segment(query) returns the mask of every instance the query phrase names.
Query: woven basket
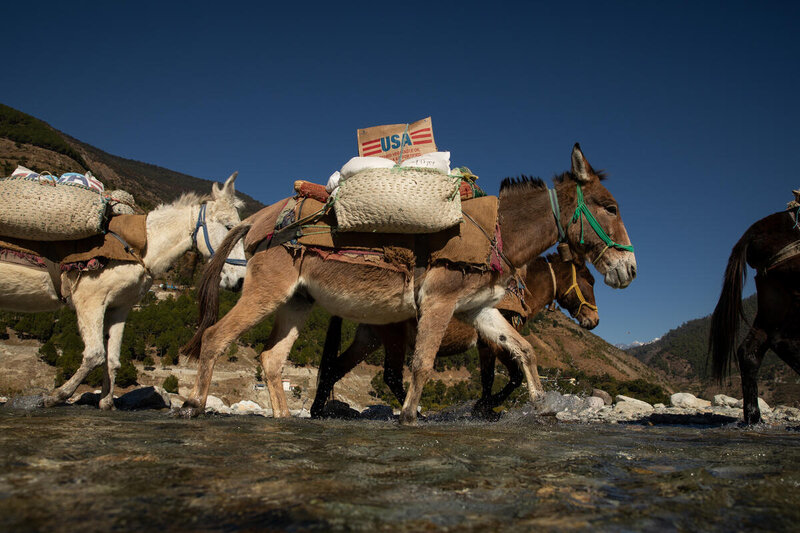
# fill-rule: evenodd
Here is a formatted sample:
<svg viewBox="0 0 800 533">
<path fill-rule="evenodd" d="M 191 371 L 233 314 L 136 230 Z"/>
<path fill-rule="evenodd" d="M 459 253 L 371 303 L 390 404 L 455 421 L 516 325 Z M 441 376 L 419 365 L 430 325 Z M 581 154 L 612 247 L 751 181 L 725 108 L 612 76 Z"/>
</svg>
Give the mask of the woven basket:
<svg viewBox="0 0 800 533">
<path fill-rule="evenodd" d="M 27 178 L 12 178 L 0 179 L 0 235 L 21 239 L 45 241 L 76 240 L 102 233 L 105 228 L 107 203 L 103 197 L 96 192 L 75 184 L 55 184 Z"/>
<path fill-rule="evenodd" d="M 341 181 L 334 206 L 340 231 L 395 233 L 434 233 L 458 224 L 462 221 L 461 203 L 458 191 L 460 180 L 435 170 L 416 168 L 404 168 L 396 167 L 389 169 L 367 169 Z"/>
</svg>

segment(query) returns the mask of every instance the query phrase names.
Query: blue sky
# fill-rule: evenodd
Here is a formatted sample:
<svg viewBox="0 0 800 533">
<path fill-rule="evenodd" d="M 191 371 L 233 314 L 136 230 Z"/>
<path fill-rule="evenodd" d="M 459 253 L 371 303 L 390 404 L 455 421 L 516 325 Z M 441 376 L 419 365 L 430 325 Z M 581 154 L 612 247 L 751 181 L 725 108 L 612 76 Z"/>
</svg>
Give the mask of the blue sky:
<svg viewBox="0 0 800 533">
<path fill-rule="evenodd" d="M 222 179 L 239 169 L 238 188 L 267 204 L 291 194 L 292 181 L 300 177 L 321 182 L 357 152 L 356 128 L 412 121 L 431 115 L 438 147 L 452 152 L 453 164 L 470 166 L 491 195 L 504 177 L 524 173 L 548 178 L 568 168 L 571 145 L 579 141 L 590 163 L 609 172 L 608 187 L 617 199 L 637 255 L 640 276 L 624 291 L 597 286 L 601 320 L 595 332 L 614 343 L 648 340 L 714 309 L 730 249 L 755 220 L 782 209 L 800 183 L 795 155 L 800 144 L 800 45 L 797 38 L 800 4 L 792 2 L 481 2 L 376 3 L 136 2 L 38 2 L 27 7 L 18 2 L 3 5 L 6 28 L 0 101 L 42 119 L 60 130 L 111 153 L 209 179 Z"/>
</svg>

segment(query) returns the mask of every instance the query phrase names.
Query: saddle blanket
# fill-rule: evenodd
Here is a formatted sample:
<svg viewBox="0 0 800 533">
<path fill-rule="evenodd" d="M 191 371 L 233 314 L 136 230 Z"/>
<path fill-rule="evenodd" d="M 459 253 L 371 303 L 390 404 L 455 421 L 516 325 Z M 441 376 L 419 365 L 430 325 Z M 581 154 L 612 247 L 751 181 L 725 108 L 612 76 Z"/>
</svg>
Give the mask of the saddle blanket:
<svg viewBox="0 0 800 533">
<path fill-rule="evenodd" d="M 134 255 L 126 251 L 122 243 L 110 233 L 106 233 L 78 240 L 64 241 L 37 241 L 0 237 L 0 248 L 16 252 L 15 257 L 37 257 L 46 259 L 55 263 L 61 264 L 62 269 L 71 264 L 87 262 L 99 258 L 110 260 L 133 262 L 138 261 Z M 123 238 L 140 258 L 147 248 L 146 215 L 119 215 L 111 218 L 108 229 Z"/>
</svg>

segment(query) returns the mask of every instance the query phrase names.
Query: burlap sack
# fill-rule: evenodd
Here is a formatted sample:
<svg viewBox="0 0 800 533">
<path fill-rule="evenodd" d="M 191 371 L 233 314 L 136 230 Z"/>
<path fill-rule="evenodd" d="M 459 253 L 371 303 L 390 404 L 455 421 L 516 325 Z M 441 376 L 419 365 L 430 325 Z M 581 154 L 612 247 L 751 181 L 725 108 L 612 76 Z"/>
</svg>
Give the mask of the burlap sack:
<svg viewBox="0 0 800 533">
<path fill-rule="evenodd" d="M 11 177 L 0 179 L 0 235 L 22 239 L 46 241 L 75 240 L 102 233 L 106 222 L 107 201 L 99 193 L 71 183 L 55 184 L 32 179 Z"/>
<path fill-rule="evenodd" d="M 462 219 L 459 190 L 460 180 L 434 170 L 396 167 L 392 169 L 369 169 L 341 181 L 334 206 L 338 224 L 338 230 L 344 232 L 415 233 L 433 233 L 459 224 Z"/>
</svg>

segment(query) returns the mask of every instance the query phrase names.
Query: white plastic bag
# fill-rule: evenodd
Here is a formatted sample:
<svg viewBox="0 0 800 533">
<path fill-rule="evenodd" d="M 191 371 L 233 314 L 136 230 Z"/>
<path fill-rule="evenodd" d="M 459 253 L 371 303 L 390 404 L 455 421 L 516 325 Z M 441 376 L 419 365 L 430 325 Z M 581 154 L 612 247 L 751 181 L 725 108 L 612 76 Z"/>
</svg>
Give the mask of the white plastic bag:
<svg viewBox="0 0 800 533">
<path fill-rule="evenodd" d="M 450 151 L 446 152 L 431 152 L 402 162 L 401 167 L 409 167 L 435 169 L 445 174 L 450 174 Z"/>
</svg>

